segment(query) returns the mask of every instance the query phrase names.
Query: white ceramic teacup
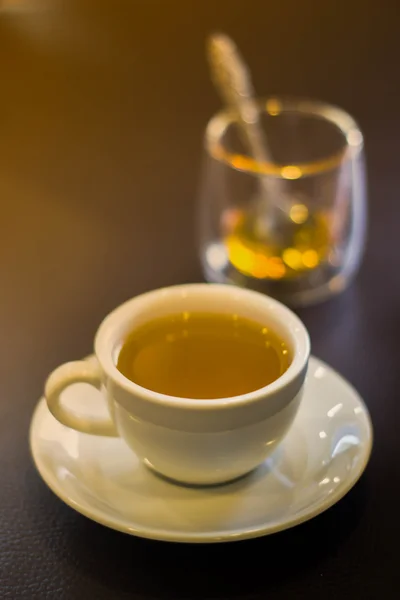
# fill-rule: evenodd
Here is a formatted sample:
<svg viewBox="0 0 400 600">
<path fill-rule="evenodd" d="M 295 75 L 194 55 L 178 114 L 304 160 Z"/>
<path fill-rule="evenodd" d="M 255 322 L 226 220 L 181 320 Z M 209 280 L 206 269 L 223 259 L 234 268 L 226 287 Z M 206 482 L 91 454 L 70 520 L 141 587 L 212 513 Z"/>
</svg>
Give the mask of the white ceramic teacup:
<svg viewBox="0 0 400 600">
<path fill-rule="evenodd" d="M 297 412 L 300 402 L 309 359 L 310 346 L 308 334 L 303 324 L 290 310 L 280 303 L 259 293 L 227 285 L 191 284 L 156 290 L 134 298 L 113 311 L 101 324 L 95 339 L 95 360 L 66 363 L 58 368 L 47 378 L 45 394 L 50 411 L 59 422 L 77 431 L 104 436 L 120 436 L 147 465 L 163 475 L 178 481 L 195 484 L 214 484 L 231 480 L 247 473 L 259 465 L 276 447 L 288 430 Z M 152 319 L 183 311 L 237 314 L 270 327 L 286 342 L 291 350 L 293 360 L 286 372 L 274 382 L 254 392 L 228 398 L 205 400 L 174 397 L 151 391 L 132 382 L 117 370 L 116 361 L 122 343 L 128 333 L 138 326 Z M 110 416 L 102 420 L 81 417 L 63 405 L 59 397 L 64 389 L 77 382 L 87 382 L 102 391 L 105 387 Z"/>
</svg>

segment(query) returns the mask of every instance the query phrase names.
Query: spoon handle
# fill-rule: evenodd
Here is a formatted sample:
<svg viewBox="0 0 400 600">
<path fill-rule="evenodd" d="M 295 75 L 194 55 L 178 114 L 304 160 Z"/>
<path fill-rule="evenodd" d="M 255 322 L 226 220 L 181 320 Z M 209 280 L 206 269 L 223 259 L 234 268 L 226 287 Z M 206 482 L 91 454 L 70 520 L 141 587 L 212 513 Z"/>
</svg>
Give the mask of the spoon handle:
<svg viewBox="0 0 400 600">
<path fill-rule="evenodd" d="M 249 71 L 240 55 L 234 42 L 227 35 L 218 33 L 209 37 L 207 48 L 213 81 L 225 104 L 233 111 L 236 116 L 242 139 L 250 156 L 260 163 L 273 163 L 270 150 L 260 122 L 259 110 L 256 104 L 254 91 Z M 279 182 L 271 177 L 263 176 L 260 181 L 262 192 L 262 206 L 264 218 L 268 216 L 271 220 L 271 205 L 277 203 L 280 195 Z"/>
</svg>

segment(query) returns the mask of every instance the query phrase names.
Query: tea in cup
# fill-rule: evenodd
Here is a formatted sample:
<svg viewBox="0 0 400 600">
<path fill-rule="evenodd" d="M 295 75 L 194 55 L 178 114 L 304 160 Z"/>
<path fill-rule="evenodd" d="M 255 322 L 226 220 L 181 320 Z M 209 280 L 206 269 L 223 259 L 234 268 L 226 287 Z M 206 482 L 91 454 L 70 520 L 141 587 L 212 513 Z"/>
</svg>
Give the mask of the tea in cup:
<svg viewBox="0 0 400 600">
<path fill-rule="evenodd" d="M 309 337 L 305 328 L 297 316 L 279 302 L 256 292 L 225 285 L 211 284 L 190 284 L 155 290 L 132 299 L 113 311 L 101 324 L 95 338 L 95 356 L 92 360 L 67 363 L 56 369 L 46 381 L 45 394 L 49 409 L 56 419 L 67 427 L 86 433 L 105 436 L 121 436 L 132 450 L 153 470 L 176 481 L 193 484 L 211 484 L 222 483 L 244 475 L 259 465 L 273 452 L 292 424 L 300 404 L 310 351 Z M 63 404 L 60 397 L 64 389 L 78 382 L 91 384 L 99 390 L 99 402 L 107 400 L 110 416 L 102 420 L 80 416 Z"/>
</svg>

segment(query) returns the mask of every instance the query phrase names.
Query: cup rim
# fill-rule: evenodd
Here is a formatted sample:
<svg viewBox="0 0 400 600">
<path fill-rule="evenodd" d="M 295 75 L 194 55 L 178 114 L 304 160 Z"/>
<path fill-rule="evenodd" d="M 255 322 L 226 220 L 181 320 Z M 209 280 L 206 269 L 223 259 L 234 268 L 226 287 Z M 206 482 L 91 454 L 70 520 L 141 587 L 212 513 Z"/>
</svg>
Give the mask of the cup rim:
<svg viewBox="0 0 400 600">
<path fill-rule="evenodd" d="M 260 162 L 249 156 L 229 152 L 221 142 L 221 138 L 227 128 L 235 119 L 235 115 L 228 109 L 221 110 L 210 119 L 207 125 L 205 135 L 205 144 L 207 152 L 216 160 L 225 164 L 233 169 L 253 175 L 266 175 L 288 180 L 299 179 L 330 171 L 338 167 L 345 161 L 356 156 L 363 150 L 364 142 L 362 133 L 358 125 L 352 116 L 344 110 L 336 106 L 321 101 L 287 96 L 280 97 L 274 96 L 272 97 L 263 97 L 255 99 L 256 106 L 262 111 L 273 117 L 286 112 L 294 112 L 315 117 L 334 125 L 343 137 L 343 147 L 337 152 L 317 160 L 288 164 L 279 164 L 271 162 Z"/>
<path fill-rule="evenodd" d="M 288 308 L 277 300 L 252 290 L 240 288 L 229 284 L 197 283 L 164 287 L 141 294 L 120 305 L 105 317 L 97 331 L 94 344 L 95 354 L 106 376 L 124 390 L 150 404 L 166 406 L 188 410 L 200 410 L 205 411 L 237 407 L 252 403 L 275 395 L 302 375 L 309 359 L 310 351 L 310 340 L 308 332 L 301 320 Z M 113 351 L 116 345 L 115 329 L 117 325 L 126 320 L 126 315 L 132 307 L 148 298 L 164 294 L 194 292 L 197 290 L 202 291 L 209 290 L 210 295 L 229 292 L 235 294 L 239 300 L 244 302 L 249 301 L 264 305 L 266 313 L 272 311 L 279 316 L 279 320 L 293 341 L 294 348 L 292 361 L 289 367 L 278 379 L 263 387 L 248 393 L 228 397 L 211 399 L 195 399 L 168 395 L 145 388 L 125 377 L 117 368 L 113 358 Z"/>
</svg>

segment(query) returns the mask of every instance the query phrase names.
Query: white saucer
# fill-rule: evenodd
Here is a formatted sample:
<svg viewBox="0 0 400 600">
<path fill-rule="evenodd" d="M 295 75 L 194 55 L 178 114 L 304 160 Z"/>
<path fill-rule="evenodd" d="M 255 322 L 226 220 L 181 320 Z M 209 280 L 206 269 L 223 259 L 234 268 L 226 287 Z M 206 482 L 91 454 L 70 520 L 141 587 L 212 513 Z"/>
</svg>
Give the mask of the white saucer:
<svg viewBox="0 0 400 600">
<path fill-rule="evenodd" d="M 254 472 L 235 482 L 215 487 L 197 488 L 180 486 L 158 476 L 145 467 L 121 439 L 101 438 L 75 432 L 59 424 L 49 412 L 44 399 L 40 400 L 32 419 L 30 435 L 31 450 L 37 469 L 48 486 L 67 504 L 84 515 L 104 525 L 123 532 L 148 538 L 184 542 L 209 542 L 230 541 L 260 536 L 288 528 L 312 518 L 330 507 L 345 495 L 360 477 L 368 461 L 372 445 L 372 428 L 368 411 L 358 394 L 342 377 L 316 358 L 311 358 L 304 399 L 292 428 L 276 453 Z M 67 402 L 94 412 L 94 391 L 86 384 L 77 384 L 65 393 Z"/>
</svg>

